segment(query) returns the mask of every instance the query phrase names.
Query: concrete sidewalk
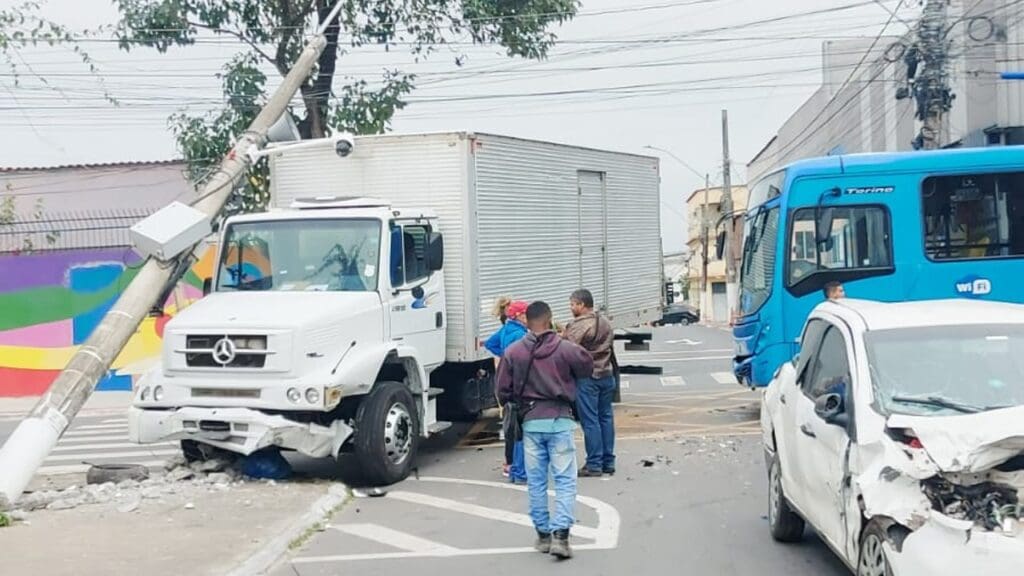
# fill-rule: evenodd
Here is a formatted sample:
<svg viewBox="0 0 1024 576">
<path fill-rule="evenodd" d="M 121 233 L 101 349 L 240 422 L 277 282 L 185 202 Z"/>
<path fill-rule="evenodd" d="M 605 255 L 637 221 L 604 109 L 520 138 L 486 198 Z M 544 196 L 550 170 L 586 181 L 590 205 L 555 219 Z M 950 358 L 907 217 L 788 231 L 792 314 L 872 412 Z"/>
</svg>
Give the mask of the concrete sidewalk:
<svg viewBox="0 0 1024 576">
<path fill-rule="evenodd" d="M 89 415 L 120 414 L 125 413 L 130 405 L 133 392 L 125 391 L 105 391 L 93 393 L 78 415 Z M 0 397 L 0 420 L 19 419 L 28 413 L 42 397 L 36 396 L 28 397 Z"/>
<path fill-rule="evenodd" d="M 263 573 L 292 546 L 306 538 L 325 517 L 328 510 L 336 509 L 348 499 L 342 485 L 320 482 L 245 482 L 228 487 L 185 483 L 139 498 L 127 496 L 108 504 L 90 504 L 67 509 L 45 509 L 29 513 L 9 527 L 0 528 L 3 574 L 45 574 L 49 576 L 175 575 L 186 573 L 198 576 L 249 575 Z M 111 490 L 124 491 L 119 485 Z"/>
</svg>

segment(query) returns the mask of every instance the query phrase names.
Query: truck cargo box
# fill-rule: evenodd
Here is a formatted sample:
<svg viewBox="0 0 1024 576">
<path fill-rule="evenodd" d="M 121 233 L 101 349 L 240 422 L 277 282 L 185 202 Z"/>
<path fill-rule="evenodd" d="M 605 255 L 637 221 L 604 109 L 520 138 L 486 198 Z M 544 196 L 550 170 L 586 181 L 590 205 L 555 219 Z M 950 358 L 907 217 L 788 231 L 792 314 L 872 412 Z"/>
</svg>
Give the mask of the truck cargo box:
<svg viewBox="0 0 1024 576">
<path fill-rule="evenodd" d="M 662 299 L 659 167 L 657 158 L 479 133 L 453 132 L 405 135 L 359 136 L 349 156 L 340 157 L 332 142 L 271 154 L 271 207 L 286 208 L 296 199 L 317 196 L 364 196 L 388 199 L 396 208 L 430 208 L 440 217 L 445 243 L 445 284 L 447 295 L 447 361 L 456 362 L 475 361 L 489 356 L 481 343 L 499 324 L 490 314 L 496 298 L 503 295 L 525 300 L 545 300 L 553 307 L 557 321 L 569 320 L 568 299 L 572 291 L 583 286 L 593 291 L 597 308 L 619 328 L 636 327 L 659 317 Z"/>
</svg>

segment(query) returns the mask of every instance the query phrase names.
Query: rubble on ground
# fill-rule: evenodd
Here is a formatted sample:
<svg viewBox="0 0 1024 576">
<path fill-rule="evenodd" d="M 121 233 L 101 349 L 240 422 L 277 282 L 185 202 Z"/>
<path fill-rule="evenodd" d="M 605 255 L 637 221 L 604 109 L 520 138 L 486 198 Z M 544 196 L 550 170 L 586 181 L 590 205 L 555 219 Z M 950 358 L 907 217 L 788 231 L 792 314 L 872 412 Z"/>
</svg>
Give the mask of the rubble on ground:
<svg viewBox="0 0 1024 576">
<path fill-rule="evenodd" d="M 223 492 L 249 481 L 230 460 L 210 460 L 188 464 L 179 454 L 165 462 L 163 470 L 152 470 L 149 478 L 141 481 L 133 480 L 71 486 L 61 490 L 42 490 L 26 494 L 18 501 L 8 517 L 15 521 L 27 521 L 29 512 L 44 510 L 52 511 L 69 510 L 90 505 L 100 506 L 119 513 L 132 513 L 148 502 L 157 504 L 176 503 L 192 509 L 191 497 L 200 492 Z"/>
</svg>

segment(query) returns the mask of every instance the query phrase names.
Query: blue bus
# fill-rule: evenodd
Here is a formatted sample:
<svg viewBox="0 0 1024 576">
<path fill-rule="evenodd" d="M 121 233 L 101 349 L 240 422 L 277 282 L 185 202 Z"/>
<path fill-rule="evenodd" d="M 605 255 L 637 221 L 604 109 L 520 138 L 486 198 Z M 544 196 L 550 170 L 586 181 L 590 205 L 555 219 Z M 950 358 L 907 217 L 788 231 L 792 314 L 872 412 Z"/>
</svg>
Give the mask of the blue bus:
<svg viewBox="0 0 1024 576">
<path fill-rule="evenodd" d="M 740 273 L 738 310 L 733 329 L 736 348 L 734 372 L 741 385 L 766 387 L 779 367 L 797 353 L 799 335 L 811 309 L 824 300 L 823 288 L 831 281 L 842 282 L 849 297 L 886 301 L 922 300 L 961 297 L 1024 303 L 1024 145 L 920 152 L 845 155 L 803 160 L 767 175 L 751 188 L 745 220 Z"/>
</svg>

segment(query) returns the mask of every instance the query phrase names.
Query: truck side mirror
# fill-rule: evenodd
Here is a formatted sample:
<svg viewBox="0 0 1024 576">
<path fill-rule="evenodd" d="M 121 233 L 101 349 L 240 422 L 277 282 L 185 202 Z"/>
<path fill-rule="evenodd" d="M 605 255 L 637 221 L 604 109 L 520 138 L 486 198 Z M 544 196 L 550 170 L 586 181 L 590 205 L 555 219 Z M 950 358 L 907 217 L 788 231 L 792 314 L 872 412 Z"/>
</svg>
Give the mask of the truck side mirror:
<svg viewBox="0 0 1024 576">
<path fill-rule="evenodd" d="M 205 278 L 203 281 L 202 290 L 203 296 L 209 295 L 212 291 L 212 278 Z"/>
<path fill-rule="evenodd" d="M 716 259 L 720 261 L 723 257 L 725 248 L 725 231 L 722 231 L 717 235 L 716 240 Z"/>
<path fill-rule="evenodd" d="M 427 249 L 427 266 L 430 272 L 435 272 L 439 271 L 443 268 L 444 260 L 444 249 L 443 236 L 439 233 L 433 232 L 429 234 Z"/>
</svg>

